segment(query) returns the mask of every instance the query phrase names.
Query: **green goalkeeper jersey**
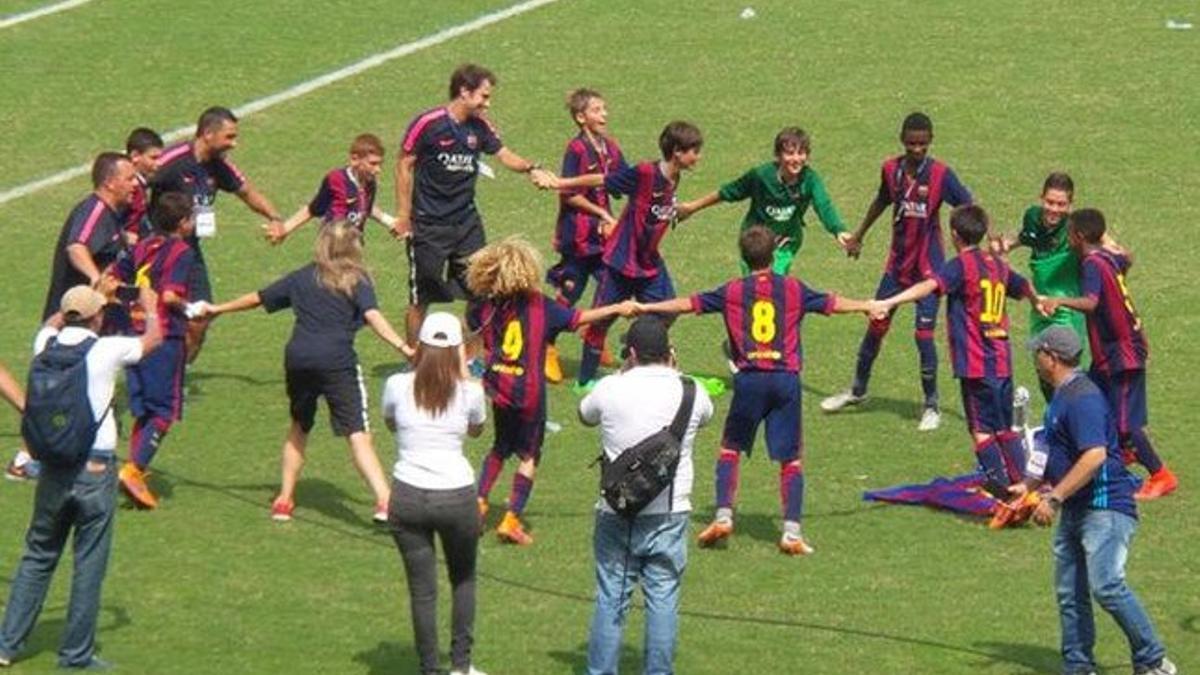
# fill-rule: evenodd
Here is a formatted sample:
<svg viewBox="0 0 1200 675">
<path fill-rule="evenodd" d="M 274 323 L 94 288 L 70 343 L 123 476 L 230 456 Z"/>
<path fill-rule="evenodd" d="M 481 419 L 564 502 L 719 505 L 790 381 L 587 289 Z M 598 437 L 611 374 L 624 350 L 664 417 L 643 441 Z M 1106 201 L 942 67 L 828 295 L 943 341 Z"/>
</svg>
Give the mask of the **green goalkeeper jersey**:
<svg viewBox="0 0 1200 675">
<path fill-rule="evenodd" d="M 771 161 L 751 169 L 737 179 L 721 186 L 718 192 L 719 200 L 726 202 L 740 201 L 750 198 L 750 204 L 742 223 L 743 229 L 756 224 L 769 226 L 781 241 L 777 254 L 783 254 L 790 266 L 790 260 L 803 244 L 804 217 L 810 205 L 814 208 L 823 226 L 832 235 L 847 231 L 819 175 L 810 167 L 804 166 L 797 182 L 786 186 L 780 178 L 777 165 Z"/>
<path fill-rule="evenodd" d="M 1038 292 L 1049 297 L 1078 297 L 1080 293 L 1079 260 L 1068 244 L 1066 218 L 1058 225 L 1049 229 L 1043 225 L 1043 207 L 1031 206 L 1025 211 L 1019 242 L 1031 249 L 1030 264 L 1032 281 Z M 1054 324 L 1070 326 L 1086 339 L 1084 314 L 1060 306 L 1052 317 L 1044 317 L 1034 310 L 1031 315 L 1031 332 L 1035 334 Z"/>
</svg>

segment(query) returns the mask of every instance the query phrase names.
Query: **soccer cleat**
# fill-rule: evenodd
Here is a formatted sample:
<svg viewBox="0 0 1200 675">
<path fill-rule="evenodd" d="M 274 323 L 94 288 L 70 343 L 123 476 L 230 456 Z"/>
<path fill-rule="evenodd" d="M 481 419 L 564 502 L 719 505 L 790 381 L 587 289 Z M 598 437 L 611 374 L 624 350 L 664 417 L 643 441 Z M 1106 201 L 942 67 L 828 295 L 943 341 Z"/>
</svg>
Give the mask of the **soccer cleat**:
<svg viewBox="0 0 1200 675">
<path fill-rule="evenodd" d="M 131 462 L 127 462 L 121 468 L 118 475 L 119 481 L 123 490 L 136 505 L 145 509 L 155 509 L 158 505 L 158 499 L 149 488 L 145 481 L 149 473 L 140 469 Z"/>
<path fill-rule="evenodd" d="M 803 556 L 813 554 L 814 548 L 800 535 L 785 533 L 778 542 L 778 547 L 781 553 L 791 556 Z"/>
<path fill-rule="evenodd" d="M 376 504 L 372 517 L 373 522 L 377 524 L 384 525 L 388 523 L 389 519 L 389 506 L 387 501 L 381 501 Z"/>
<path fill-rule="evenodd" d="M 490 508 L 490 505 L 485 497 L 477 497 L 477 507 L 481 524 L 485 521 Z"/>
<path fill-rule="evenodd" d="M 1138 501 L 1147 501 L 1168 495 L 1175 491 L 1178 486 L 1177 477 L 1164 465 L 1160 470 L 1149 476 L 1134 496 Z"/>
<path fill-rule="evenodd" d="M 1007 527 L 1014 527 L 1025 523 L 1033 514 L 1041 500 L 1037 492 L 1028 492 L 1024 495 L 1010 502 L 997 502 L 993 515 L 988 524 L 989 529 L 1001 529 Z"/>
<path fill-rule="evenodd" d="M 820 406 L 823 411 L 829 413 L 836 412 L 850 406 L 859 405 L 867 399 L 866 395 L 856 395 L 852 391 L 848 390 L 843 392 L 827 397 L 821 401 Z"/>
<path fill-rule="evenodd" d="M 12 659 L 8 657 L 0 655 L 0 667 L 7 667 L 12 665 Z"/>
<path fill-rule="evenodd" d="M 732 521 L 724 520 L 714 520 L 711 524 L 704 529 L 698 536 L 698 545 L 703 548 L 707 548 L 712 547 L 729 538 L 733 533 L 733 525 Z"/>
<path fill-rule="evenodd" d="M 564 377 L 558 351 L 555 345 L 547 345 L 546 352 L 544 373 L 547 381 L 552 384 L 558 384 L 562 382 Z"/>
<path fill-rule="evenodd" d="M 285 500 L 280 496 L 273 501 L 271 508 L 271 519 L 278 522 L 291 522 L 295 506 L 294 502 Z"/>
<path fill-rule="evenodd" d="M 484 672 L 479 670 L 472 665 L 466 670 L 460 670 L 456 669 L 449 672 L 449 675 L 488 675 Z"/>
<path fill-rule="evenodd" d="M 526 532 L 522 523 L 517 515 L 509 511 L 505 515 L 501 522 L 496 529 L 497 536 L 502 542 L 525 546 L 533 543 L 533 539 L 531 535 Z"/>
<path fill-rule="evenodd" d="M 940 426 L 941 416 L 939 411 L 935 408 L 925 408 L 922 414 L 921 419 L 918 425 L 918 430 L 923 432 L 937 430 Z"/>
<path fill-rule="evenodd" d="M 1135 675 L 1177 675 L 1179 671 L 1176 665 L 1164 656 L 1156 666 L 1135 668 Z"/>
</svg>

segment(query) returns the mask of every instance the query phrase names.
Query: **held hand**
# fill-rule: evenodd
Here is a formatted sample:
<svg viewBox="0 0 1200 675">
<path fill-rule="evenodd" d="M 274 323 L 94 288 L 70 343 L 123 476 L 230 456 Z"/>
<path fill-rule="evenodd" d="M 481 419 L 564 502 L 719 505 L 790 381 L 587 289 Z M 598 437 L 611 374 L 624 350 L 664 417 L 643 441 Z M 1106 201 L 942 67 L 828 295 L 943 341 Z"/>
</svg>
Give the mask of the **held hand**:
<svg viewBox="0 0 1200 675">
<path fill-rule="evenodd" d="M 891 309 L 891 305 L 884 301 L 878 300 L 872 300 L 868 302 L 869 307 L 866 313 L 869 318 L 875 321 L 882 321 L 886 320 Z"/>
<path fill-rule="evenodd" d="M 603 221 L 601 225 L 601 237 L 606 240 L 612 236 L 618 224 L 618 220 L 610 214 Z"/>
<path fill-rule="evenodd" d="M 535 168 L 530 170 L 528 174 L 531 182 L 541 190 L 558 189 L 558 178 L 550 171 L 540 168 Z"/>
<path fill-rule="evenodd" d="M 855 240 L 852 234 L 843 231 L 838 233 L 835 237 L 836 244 L 844 251 L 849 252 Z"/>
<path fill-rule="evenodd" d="M 1050 317 L 1056 312 L 1060 305 L 1060 303 L 1057 299 L 1040 296 L 1037 299 L 1036 305 L 1039 312 L 1043 317 Z"/>
<path fill-rule="evenodd" d="M 139 236 L 137 232 L 127 231 L 123 233 L 125 243 L 128 248 L 132 248 L 135 247 L 139 240 Z"/>
<path fill-rule="evenodd" d="M 856 260 L 860 257 L 862 248 L 862 242 L 860 238 L 854 234 L 849 234 L 844 243 L 844 249 L 848 257 Z"/>
<path fill-rule="evenodd" d="M 106 274 L 101 276 L 97 282 L 97 286 L 96 290 L 103 295 L 111 302 L 115 300 L 116 290 L 121 284 L 120 280 L 111 275 Z"/>
<path fill-rule="evenodd" d="M 639 304 L 632 300 L 627 300 L 617 304 L 617 311 L 620 316 L 627 318 L 633 317 L 639 314 L 641 308 Z"/>
<path fill-rule="evenodd" d="M 262 226 L 264 239 L 273 246 L 281 244 L 289 234 L 283 229 L 283 224 L 278 221 L 270 221 Z"/>
<path fill-rule="evenodd" d="M 390 228 L 391 235 L 398 240 L 403 240 L 411 237 L 412 231 L 411 219 L 406 216 L 396 216 L 394 222 Z"/>
</svg>

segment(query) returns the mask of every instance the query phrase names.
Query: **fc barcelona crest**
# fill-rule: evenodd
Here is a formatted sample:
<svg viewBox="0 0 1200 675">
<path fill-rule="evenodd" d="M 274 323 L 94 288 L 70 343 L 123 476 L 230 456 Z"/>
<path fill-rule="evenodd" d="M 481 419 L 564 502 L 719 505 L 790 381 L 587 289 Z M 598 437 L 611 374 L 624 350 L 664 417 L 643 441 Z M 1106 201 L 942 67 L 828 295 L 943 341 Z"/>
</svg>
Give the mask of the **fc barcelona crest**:
<svg viewBox="0 0 1200 675">
<path fill-rule="evenodd" d="M 477 148 L 478 140 L 477 136 L 473 133 L 468 133 L 466 137 L 466 143 L 469 149 L 474 150 Z"/>
</svg>

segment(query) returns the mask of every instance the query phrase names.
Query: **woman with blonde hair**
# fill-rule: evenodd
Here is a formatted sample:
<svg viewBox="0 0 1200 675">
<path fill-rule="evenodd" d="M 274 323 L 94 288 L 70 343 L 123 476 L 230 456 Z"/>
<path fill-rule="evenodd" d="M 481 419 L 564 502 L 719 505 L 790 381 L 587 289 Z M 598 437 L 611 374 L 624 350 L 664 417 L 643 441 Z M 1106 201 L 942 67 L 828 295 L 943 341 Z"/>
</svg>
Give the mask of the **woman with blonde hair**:
<svg viewBox="0 0 1200 675">
<path fill-rule="evenodd" d="M 472 256 L 467 273 L 467 286 L 478 299 L 468 309 L 467 326 L 481 337 L 487 366 L 482 381 L 493 404 L 494 444 L 486 458 L 478 482 L 477 500 L 481 520 L 487 515 L 488 497 L 508 456 L 519 457 L 505 514 L 496 531 L 502 541 L 524 546 L 533 542 L 520 519 L 531 491 L 542 448 L 546 418 L 546 384 L 544 372 L 547 348 L 560 332 L 618 315 L 631 316 L 637 307 L 632 301 L 582 311 L 557 303 L 539 291 L 542 269 L 541 257 L 529 243 L 514 237 L 485 247 Z"/>
<path fill-rule="evenodd" d="M 385 425 L 395 432 L 398 456 L 394 469 L 388 522 L 405 567 L 412 620 L 421 673 L 438 673 L 437 604 L 437 558 L 433 535 L 441 540 L 452 592 L 452 626 L 451 657 L 452 673 L 484 675 L 471 666 L 472 631 L 475 612 L 475 570 L 480 525 L 475 506 L 473 469 L 462 451 L 465 436 L 477 437 L 487 417 L 483 387 L 467 377 L 460 320 L 445 312 L 428 314 L 421 326 L 413 371 L 394 375 L 385 383 L 382 406 Z"/>
<path fill-rule="evenodd" d="M 374 494 L 376 507 L 373 516 L 375 522 L 386 523 L 389 490 L 373 446 L 368 420 L 365 382 L 353 345 L 356 332 L 366 323 L 383 341 L 408 356 L 413 352 L 378 309 L 372 281 L 363 263 L 361 240 L 357 230 L 343 220 L 324 225 L 317 236 L 313 262 L 288 274 L 263 289 L 222 304 L 204 306 L 202 313 L 213 317 L 263 306 L 269 313 L 290 307 L 296 316 L 292 335 L 285 349 L 284 363 L 292 423 L 282 449 L 280 492 L 272 503 L 271 517 L 278 521 L 291 521 L 294 508 L 294 492 L 304 461 L 308 435 L 314 425 L 319 397 L 327 401 L 334 435 L 347 437 L 354 463 Z"/>
</svg>

